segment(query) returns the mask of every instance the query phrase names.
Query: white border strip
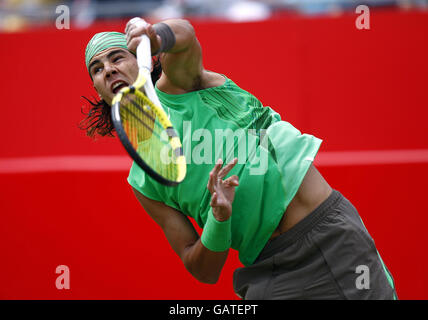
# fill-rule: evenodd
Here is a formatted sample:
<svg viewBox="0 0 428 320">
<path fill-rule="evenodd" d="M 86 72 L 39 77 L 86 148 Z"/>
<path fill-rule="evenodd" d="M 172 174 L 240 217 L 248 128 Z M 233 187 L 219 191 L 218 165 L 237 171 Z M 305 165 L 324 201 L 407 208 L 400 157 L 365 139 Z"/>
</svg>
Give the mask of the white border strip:
<svg viewBox="0 0 428 320">
<path fill-rule="evenodd" d="M 92 172 L 127 171 L 131 168 L 132 160 L 127 156 L 50 156 L 46 157 L 0 158 L 0 174 L 25 173 L 52 172 L 64 172 L 87 171 Z M 418 149 L 414 150 L 394 150 L 372 151 L 349 151 L 327 152 L 319 152 L 315 159 L 314 164 L 321 167 L 338 166 L 373 165 L 398 164 L 428 163 L 428 149 Z"/>
</svg>

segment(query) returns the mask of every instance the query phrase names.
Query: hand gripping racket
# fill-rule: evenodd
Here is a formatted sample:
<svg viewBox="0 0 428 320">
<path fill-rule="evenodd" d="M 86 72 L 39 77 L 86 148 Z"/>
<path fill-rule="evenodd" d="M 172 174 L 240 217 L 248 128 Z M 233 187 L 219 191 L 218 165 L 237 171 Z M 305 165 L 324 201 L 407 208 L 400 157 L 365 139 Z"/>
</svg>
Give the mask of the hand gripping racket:
<svg viewBox="0 0 428 320">
<path fill-rule="evenodd" d="M 154 89 L 151 77 L 152 59 L 151 54 L 150 39 L 144 34 L 136 50 L 139 73 L 137 79 L 131 86 L 123 88 L 115 95 L 112 104 L 112 120 L 119 138 L 128 153 L 135 162 L 139 166 L 156 181 L 164 185 L 171 186 L 178 185 L 186 176 L 186 163 L 181 142 L 168 117 L 163 109 Z M 130 21 L 138 26 L 147 24 L 142 18 L 135 18 Z"/>
</svg>

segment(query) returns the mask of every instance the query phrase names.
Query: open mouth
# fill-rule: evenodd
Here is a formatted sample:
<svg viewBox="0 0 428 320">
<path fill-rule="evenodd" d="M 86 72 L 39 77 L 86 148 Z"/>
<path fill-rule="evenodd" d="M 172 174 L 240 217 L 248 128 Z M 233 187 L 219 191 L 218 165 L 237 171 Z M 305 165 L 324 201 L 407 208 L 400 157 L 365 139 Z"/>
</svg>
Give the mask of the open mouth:
<svg viewBox="0 0 428 320">
<path fill-rule="evenodd" d="M 126 81 L 124 81 L 119 80 L 121 81 L 114 82 L 111 87 L 112 92 L 115 94 L 116 94 L 123 88 L 128 86 L 128 83 L 124 82 Z"/>
</svg>

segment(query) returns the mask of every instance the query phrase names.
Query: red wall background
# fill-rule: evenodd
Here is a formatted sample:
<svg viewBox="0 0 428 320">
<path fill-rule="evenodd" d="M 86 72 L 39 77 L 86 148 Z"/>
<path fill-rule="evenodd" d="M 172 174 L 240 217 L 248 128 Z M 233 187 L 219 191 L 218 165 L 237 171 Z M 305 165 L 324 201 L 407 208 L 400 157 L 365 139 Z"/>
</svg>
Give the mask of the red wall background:
<svg viewBox="0 0 428 320">
<path fill-rule="evenodd" d="M 80 110 L 85 104 L 81 96 L 95 95 L 84 65 L 84 48 L 94 32 L 124 29 L 126 21 L 109 21 L 84 29 L 57 30 L 53 27 L 12 34 L 0 34 L 2 117 L 0 148 L 0 299 L 236 299 L 232 287 L 232 271 L 240 265 L 236 253 L 232 252 L 218 284 L 214 286 L 199 283 L 190 276 L 169 246 L 161 231 L 138 204 L 126 182 L 128 161 L 119 141 L 107 138 L 92 142 L 77 126 L 82 117 Z M 385 262 L 394 276 L 400 299 L 428 299 L 427 213 L 426 184 L 428 177 L 427 83 L 428 73 L 428 13 L 414 12 L 372 11 L 370 30 L 357 30 L 355 26 L 356 15 L 350 14 L 339 17 L 279 17 L 265 22 L 237 24 L 192 20 L 202 46 L 206 68 L 226 75 L 274 109 L 303 132 L 312 134 L 324 140 L 316 165 L 332 187 L 340 191 L 357 207 Z M 66 264 L 70 270 L 70 290 L 57 290 L 55 268 Z M 91 156 L 99 156 L 103 160 L 95 167 L 91 167 Z M 363 162 L 356 162 L 353 151 L 362 151 Z M 383 151 L 376 162 L 371 161 L 372 151 Z"/>
</svg>

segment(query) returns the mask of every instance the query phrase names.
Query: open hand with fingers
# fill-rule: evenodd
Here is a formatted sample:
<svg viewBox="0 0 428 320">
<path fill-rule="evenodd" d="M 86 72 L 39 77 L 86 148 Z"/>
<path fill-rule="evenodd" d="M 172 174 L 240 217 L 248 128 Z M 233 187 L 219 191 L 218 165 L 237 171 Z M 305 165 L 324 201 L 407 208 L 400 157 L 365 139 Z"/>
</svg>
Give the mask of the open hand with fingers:
<svg viewBox="0 0 428 320">
<path fill-rule="evenodd" d="M 223 163 L 220 158 L 210 173 L 207 187 L 211 194 L 211 204 L 210 202 L 215 219 L 219 221 L 226 221 L 231 217 L 232 211 L 232 205 L 235 195 L 235 187 L 239 185 L 239 180 L 238 176 L 234 175 L 226 179 L 224 179 L 227 175 L 237 163 L 237 157 L 231 162 L 223 167 L 222 168 Z"/>
</svg>

